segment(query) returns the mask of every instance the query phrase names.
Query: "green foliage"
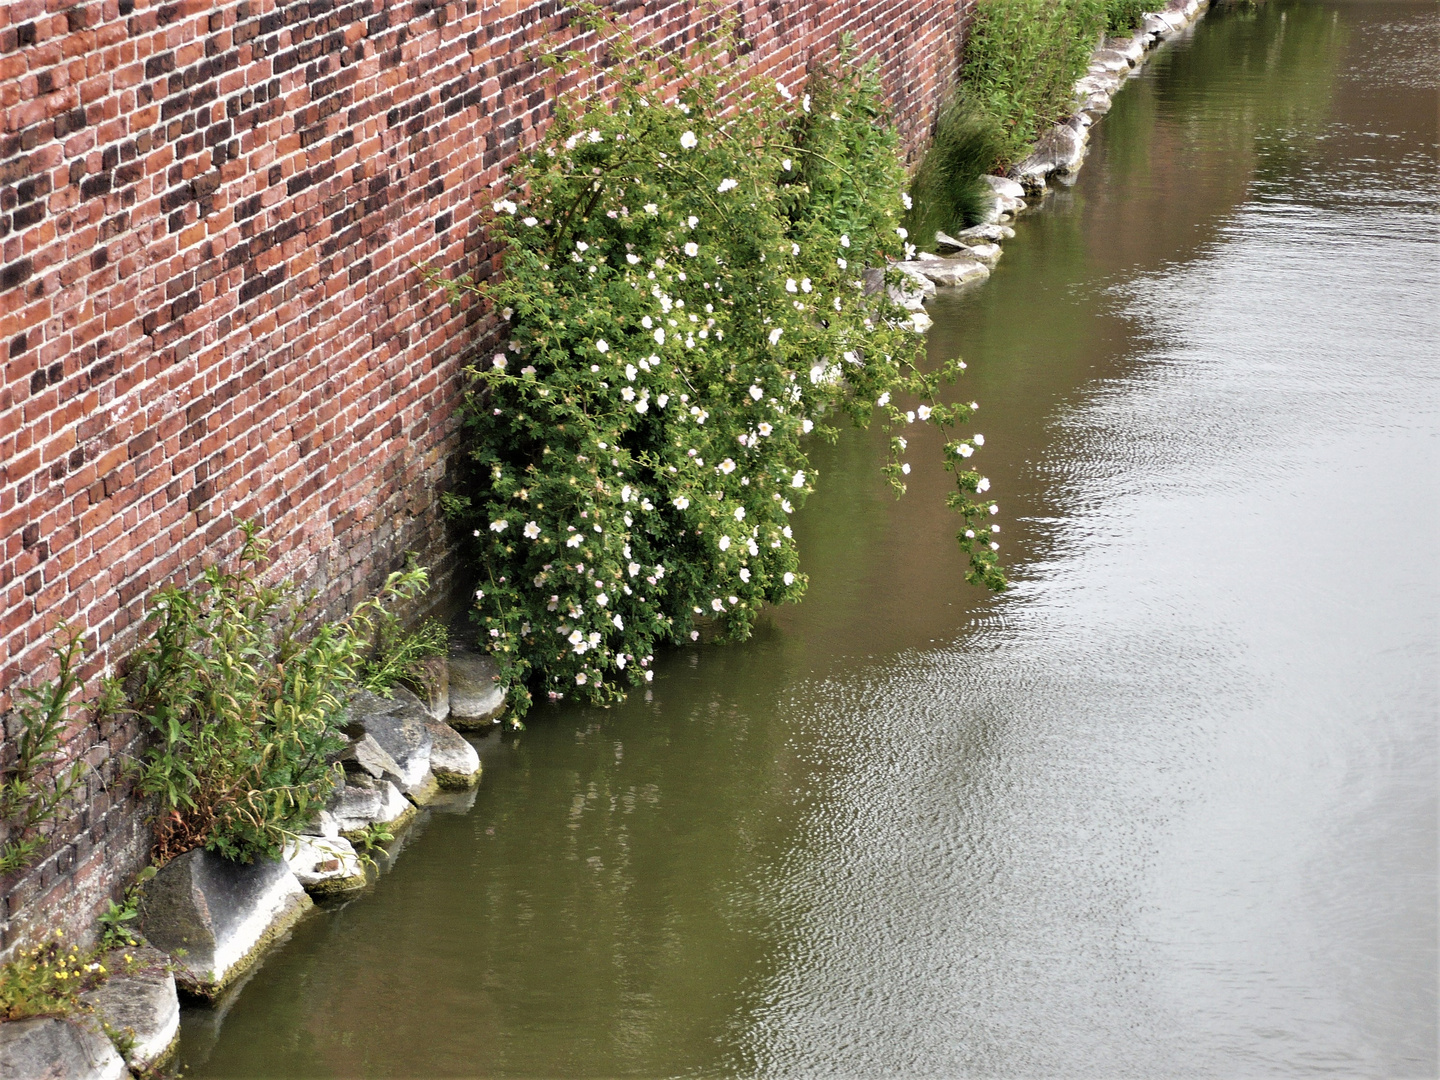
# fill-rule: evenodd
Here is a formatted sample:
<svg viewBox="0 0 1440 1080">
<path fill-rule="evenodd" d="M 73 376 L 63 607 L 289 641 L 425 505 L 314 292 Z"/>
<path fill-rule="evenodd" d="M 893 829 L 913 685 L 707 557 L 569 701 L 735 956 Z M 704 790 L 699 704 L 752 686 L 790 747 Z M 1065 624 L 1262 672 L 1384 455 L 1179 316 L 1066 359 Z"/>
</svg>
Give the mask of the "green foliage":
<svg viewBox="0 0 1440 1080">
<path fill-rule="evenodd" d="M 101 952 L 124 946 L 134 946 L 140 943 L 127 924 L 138 918 L 141 886 L 156 875 L 157 867 L 147 866 L 138 874 L 136 879 L 127 890 L 120 905 L 112 900 L 108 901 L 107 910 L 97 917 L 101 927 L 100 948 Z"/>
<path fill-rule="evenodd" d="M 979 0 L 966 46 L 962 84 L 964 94 L 972 105 L 999 119 L 1004 138 L 999 161 L 1006 166 L 1024 157 L 1038 133 L 1071 114 L 1074 106 L 1073 84 L 1086 72 L 1091 54 L 1109 20 L 1108 7 L 1118 0 Z"/>
<path fill-rule="evenodd" d="M 395 837 L 388 822 L 375 821 L 354 833 L 354 843 L 361 845 L 357 851 L 362 861 L 374 862 L 367 855 L 372 850 L 383 847 L 394 841 Z"/>
<path fill-rule="evenodd" d="M 65 948 L 62 932 L 58 930 L 41 944 L 30 949 L 18 950 L 14 960 L 0 969 L 0 1022 L 43 1016 L 65 1016 L 80 1009 L 79 995 L 103 983 L 109 974 L 93 952 L 80 950 L 75 944 Z"/>
<path fill-rule="evenodd" d="M 425 682 L 424 662 L 430 658 L 444 655 L 448 652 L 449 636 L 446 627 L 434 619 L 425 620 L 415 631 L 406 632 L 398 615 L 390 611 L 381 611 L 376 618 L 370 654 L 362 664 L 359 683 L 367 689 L 384 696 L 400 684 L 419 686 Z"/>
<path fill-rule="evenodd" d="M 902 172 L 874 67 L 857 67 L 845 56 L 798 95 L 768 80 L 738 76 L 723 61 L 734 41 L 722 31 L 690 61 L 656 55 L 589 10 L 610 50 L 612 91 L 606 99 L 561 100 L 545 138 L 511 179 L 511 196 L 497 200 L 491 234 L 505 245 L 502 277 L 482 284 L 426 272 L 456 300 L 474 292 L 488 298 L 510 323 L 500 353 L 469 368 L 461 438 L 469 476 L 447 507 L 469 537 L 468 556 L 481 570 L 473 616 L 500 669 L 515 715 L 524 715 L 534 691 L 604 703 L 649 680 L 655 647 L 696 637 L 696 618 L 714 619 L 724 637 L 745 638 L 763 604 L 799 599 L 805 586 L 788 520 L 817 480 L 806 452 L 807 435 L 836 436 L 822 421 L 843 413 L 862 425 L 877 413 L 894 436 L 885 475 L 903 492 L 907 441 L 897 430 L 917 420 L 945 427 L 968 420 L 972 406 L 941 404 L 935 395 L 959 364 L 928 372 L 916 323 L 864 274 L 903 253 Z M 970 580 L 1003 586 L 982 522 L 991 512 L 980 475 L 965 468 L 954 439 L 946 451 L 959 483 L 952 503 L 965 520 Z M 556 73 L 588 75 L 583 57 L 552 56 Z M 727 89 L 745 106 L 726 112 Z"/>
<path fill-rule="evenodd" d="M 962 97 L 955 97 L 941 110 L 932 142 L 910 185 L 911 206 L 906 215 L 906 226 L 921 248 L 932 250 L 935 231 L 954 232 L 981 221 L 991 202 L 991 189 L 980 181 L 980 177 L 995 167 L 1005 148 L 1005 134 L 997 120 Z"/>
<path fill-rule="evenodd" d="M 1106 30 L 1108 34 L 1119 36 L 1130 34 L 1140 27 L 1143 21 L 1143 17 L 1147 10 L 1151 10 L 1151 6 L 1146 4 L 1144 0 L 1103 0 L 1106 19 Z"/>
<path fill-rule="evenodd" d="M 71 720 L 70 703 L 80 683 L 77 667 L 82 651 L 79 636 L 62 626 L 56 635 L 59 643 L 51 648 L 59 664 L 59 677 L 34 688 L 21 689 L 17 709 L 20 725 L 14 761 L 0 772 L 0 827 L 4 828 L 5 841 L 0 850 L 0 876 L 27 867 L 42 849 L 54 824 L 64 812 L 66 799 L 80 782 L 85 764 L 79 760 L 62 770 L 61 738 Z"/>
<path fill-rule="evenodd" d="M 151 607 L 152 634 L 132 658 L 133 705 L 157 736 L 138 769 L 140 791 L 158 799 L 157 855 L 163 861 L 201 845 L 237 862 L 279 855 L 285 840 L 330 793 L 334 777 L 325 757 L 345 744 L 333 725 L 374 637 L 375 621 L 387 603 L 416 596 L 427 584 L 423 569 L 391 574 L 379 597 L 364 601 L 347 618 L 321 623 L 307 637 L 301 629 L 315 619 L 309 601 L 297 601 L 292 585 L 266 586 L 258 578 L 267 546 L 248 523 L 234 572 L 207 567 L 200 592 L 173 587 L 162 590 Z"/>
</svg>

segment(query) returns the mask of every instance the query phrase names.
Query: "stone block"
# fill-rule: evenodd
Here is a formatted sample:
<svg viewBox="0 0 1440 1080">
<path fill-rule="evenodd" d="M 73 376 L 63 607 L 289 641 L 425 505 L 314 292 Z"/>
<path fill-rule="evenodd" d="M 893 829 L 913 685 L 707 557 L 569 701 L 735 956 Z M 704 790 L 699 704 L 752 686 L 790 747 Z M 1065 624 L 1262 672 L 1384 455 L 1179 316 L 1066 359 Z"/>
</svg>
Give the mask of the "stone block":
<svg viewBox="0 0 1440 1080">
<path fill-rule="evenodd" d="M 388 699 L 363 690 L 353 695 L 347 706 L 346 729 L 354 737 L 368 735 L 391 758 L 398 772 L 396 784 L 403 792 L 421 783 L 429 767 L 431 740 L 426 724 L 431 718 L 414 694 L 403 688 L 396 688 Z M 366 771 L 374 767 L 385 768 L 383 759 L 372 754 Z"/>
<path fill-rule="evenodd" d="M 399 827 L 415 814 L 415 808 L 390 781 L 376 781 L 364 774 L 359 774 L 340 791 L 333 795 L 327 809 L 337 825 L 340 835 L 351 838 L 376 822 Z"/>
<path fill-rule="evenodd" d="M 498 721 L 505 708 L 505 693 L 495 680 L 499 673 L 498 667 L 490 657 L 478 653 L 453 650 L 449 659 L 449 724 L 460 731 L 482 728 Z"/>
<path fill-rule="evenodd" d="M 449 790 L 462 790 L 474 787 L 479 783 L 481 772 L 481 762 L 475 747 L 449 725 L 432 721 L 428 726 L 432 737 L 431 769 L 440 787 Z"/>
<path fill-rule="evenodd" d="M 364 867 L 350 841 L 338 835 L 332 837 L 300 835 L 286 845 L 283 858 L 305 891 L 313 896 L 328 896 L 364 888 L 367 882 Z"/>
<path fill-rule="evenodd" d="M 129 1075 L 129 1070 L 109 1038 L 92 1021 L 38 1018 L 0 1023 L 0 1080 L 121 1080 Z"/>
<path fill-rule="evenodd" d="M 247 968 L 271 941 L 288 929 L 313 905 L 284 861 L 258 860 L 249 864 L 234 863 L 204 850 L 194 850 L 169 861 L 141 890 L 139 930 L 152 945 L 173 957 L 177 986 L 190 993 L 212 999 Z"/>
<path fill-rule="evenodd" d="M 114 950 L 103 957 L 102 962 L 110 975 L 106 982 L 81 997 L 111 1029 L 127 1034 L 133 1041 L 123 1056 L 130 1067 L 138 1071 L 152 1070 L 170 1057 L 178 1044 L 180 1015 L 176 981 L 169 967 L 169 958 L 154 948 L 141 946 Z"/>
</svg>

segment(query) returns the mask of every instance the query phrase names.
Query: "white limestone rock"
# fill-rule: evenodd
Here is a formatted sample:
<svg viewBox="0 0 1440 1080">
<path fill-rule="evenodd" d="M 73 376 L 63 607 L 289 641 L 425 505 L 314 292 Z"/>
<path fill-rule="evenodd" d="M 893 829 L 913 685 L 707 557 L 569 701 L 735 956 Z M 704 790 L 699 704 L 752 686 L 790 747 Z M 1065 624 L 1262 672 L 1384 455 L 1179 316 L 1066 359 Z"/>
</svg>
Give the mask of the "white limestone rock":
<svg viewBox="0 0 1440 1080">
<path fill-rule="evenodd" d="M 130 1067 L 139 1072 L 152 1070 L 169 1058 L 178 1044 L 180 1015 L 176 983 L 166 956 L 154 948 L 138 946 L 113 950 L 100 961 L 110 974 L 106 982 L 82 995 L 82 1000 L 112 1029 L 126 1034 L 133 1040 L 123 1056 Z"/>
<path fill-rule="evenodd" d="M 1023 201 L 1025 194 L 1023 187 L 1011 178 L 992 175 L 984 175 L 979 179 L 998 194 L 1009 198 Z"/>
<path fill-rule="evenodd" d="M 233 863 L 205 850 L 193 850 L 171 860 L 141 888 L 139 929 L 149 943 L 172 957 L 177 985 L 189 992 L 212 999 L 235 980 L 273 939 L 288 929 L 313 905 L 285 862 L 259 859 L 249 864 Z"/>
<path fill-rule="evenodd" d="M 327 809 L 333 817 L 341 835 L 348 838 L 377 822 L 398 827 L 415 814 L 415 808 L 390 781 L 374 779 L 365 774 L 359 774 L 348 781 L 343 789 L 336 793 Z"/>
<path fill-rule="evenodd" d="M 506 704 L 504 691 L 496 681 L 500 672 L 498 666 L 490 657 L 474 652 L 455 650 L 450 654 L 448 667 L 449 689 L 449 724 L 459 730 L 482 729 L 498 723 Z"/>
<path fill-rule="evenodd" d="M 986 279 L 989 275 L 989 269 L 982 263 L 970 257 L 962 256 L 930 260 L 923 262 L 897 264 L 907 273 L 918 274 L 925 278 L 933 291 L 936 286 L 952 287 Z"/>
<path fill-rule="evenodd" d="M 398 769 L 399 779 L 393 782 L 405 793 L 422 785 L 429 767 L 431 741 L 427 726 L 430 716 L 415 695 L 405 688 L 395 688 L 388 699 L 361 689 L 347 703 L 347 731 L 368 735 L 388 754 Z M 378 780 L 383 778 L 386 765 L 382 758 L 371 753 L 370 764 L 360 766 Z M 382 776 L 376 776 L 373 767 L 382 769 Z"/>
<path fill-rule="evenodd" d="M 924 302 L 935 295 L 935 285 L 923 271 L 923 264 L 915 262 L 900 262 L 892 265 L 904 276 L 901 282 L 887 284 L 887 293 L 892 301 L 913 312 L 922 310 Z"/>
<path fill-rule="evenodd" d="M 1001 246 L 993 244 L 978 244 L 967 246 L 958 253 L 981 263 L 992 271 L 1002 256 Z"/>
<path fill-rule="evenodd" d="M 481 775 L 481 764 L 478 752 L 473 745 L 449 725 L 432 721 L 429 726 L 432 739 L 431 768 L 440 788 L 448 790 L 463 790 L 477 786 Z"/>
<path fill-rule="evenodd" d="M 1014 167 L 1011 172 L 1012 177 L 1029 191 L 1038 193 L 1044 191 L 1046 179 L 1055 173 L 1072 173 L 1078 168 L 1085 154 L 1085 140 L 1075 128 L 1062 124 L 1053 128 L 1038 141 L 1032 154 Z"/>
<path fill-rule="evenodd" d="M 303 888 L 312 895 L 332 895 L 363 888 L 367 882 L 364 868 L 351 842 L 340 836 L 329 837 L 300 835 L 285 846 L 284 859 Z"/>
<path fill-rule="evenodd" d="M 109 1038 L 94 1024 L 81 1019 L 65 1020 L 49 1017 L 0 1023 L 0 1080 L 120 1080 L 129 1076 L 129 1070 Z"/>
<path fill-rule="evenodd" d="M 1012 239 L 1015 234 L 1014 229 L 1003 225 L 988 224 L 974 226 L 961 231 L 955 236 L 962 246 L 971 246 L 977 244 L 998 244 L 1005 240 Z"/>
<path fill-rule="evenodd" d="M 1098 50 L 1092 55 L 1089 69 L 1090 73 L 1110 73 L 1121 74 L 1127 72 L 1133 65 L 1133 61 L 1125 52 L 1108 48 Z"/>
</svg>

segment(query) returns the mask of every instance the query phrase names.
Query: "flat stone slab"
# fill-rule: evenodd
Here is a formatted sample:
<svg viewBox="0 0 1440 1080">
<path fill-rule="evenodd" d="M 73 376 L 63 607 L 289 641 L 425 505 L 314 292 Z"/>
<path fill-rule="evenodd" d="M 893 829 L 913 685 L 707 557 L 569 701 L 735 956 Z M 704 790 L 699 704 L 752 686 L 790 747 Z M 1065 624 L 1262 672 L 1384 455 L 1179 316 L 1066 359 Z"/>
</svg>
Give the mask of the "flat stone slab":
<svg viewBox="0 0 1440 1080">
<path fill-rule="evenodd" d="M 999 245 L 981 243 L 962 247 L 958 255 L 971 258 L 983 264 L 988 268 L 993 270 L 1002 255 L 1002 250 Z"/>
<path fill-rule="evenodd" d="M 291 927 L 313 904 L 284 861 L 258 860 L 250 864 L 236 864 L 204 850 L 194 850 L 169 861 L 141 890 L 139 930 L 152 945 L 171 956 L 179 989 L 212 999 L 239 976 L 275 938 Z"/>
<path fill-rule="evenodd" d="M 478 752 L 464 737 L 447 724 L 432 721 L 428 726 L 432 738 L 431 769 L 440 787 L 447 790 L 463 790 L 477 786 L 481 775 L 481 764 Z"/>
<path fill-rule="evenodd" d="M 129 1077 L 129 1070 L 109 1038 L 95 1024 L 82 1020 L 63 1020 L 52 1017 L 0 1023 L 0 1080 L 121 1080 Z"/>
<path fill-rule="evenodd" d="M 499 721 L 505 707 L 505 693 L 496 681 L 500 671 L 492 658 L 478 653 L 458 650 L 451 653 L 448 664 L 449 696 L 448 723 L 459 731 L 483 728 Z"/>
<path fill-rule="evenodd" d="M 1119 73 L 1128 71 L 1133 64 L 1131 58 L 1124 52 L 1112 49 L 1099 49 L 1091 56 L 1090 70 L 1097 70 Z"/>
<path fill-rule="evenodd" d="M 951 287 L 988 278 L 990 271 L 984 264 L 972 258 L 963 255 L 954 257 L 929 259 L 922 262 L 898 264 L 907 271 L 923 275 L 932 286 Z"/>
<path fill-rule="evenodd" d="M 1025 195 L 1023 187 L 1011 178 L 992 175 L 985 175 L 980 178 L 982 182 L 986 184 L 996 193 L 1015 199 L 1023 199 Z"/>
<path fill-rule="evenodd" d="M 411 692 L 403 688 L 396 688 L 388 699 L 361 689 L 348 701 L 345 728 L 354 737 L 368 735 L 392 759 L 399 771 L 399 786 L 403 792 L 422 783 L 429 766 L 431 740 L 426 724 L 431 717 Z M 383 769 L 383 762 L 377 760 L 375 764 Z"/>
<path fill-rule="evenodd" d="M 1132 66 L 1139 64 L 1147 53 L 1149 37 L 1142 32 L 1129 37 L 1119 38 L 1111 38 L 1106 41 L 1106 47 L 1125 57 Z"/>
<path fill-rule="evenodd" d="M 970 246 L 983 243 L 998 244 L 1005 240 L 1012 239 L 1015 235 L 1014 229 L 1007 226 L 995 224 L 985 224 L 971 227 L 959 232 L 955 238 L 963 246 Z"/>
<path fill-rule="evenodd" d="M 178 1044 L 180 1016 L 176 982 L 169 968 L 169 958 L 154 948 L 139 946 L 115 949 L 101 959 L 110 977 L 97 988 L 82 994 L 82 998 L 111 1029 L 127 1034 L 133 1041 L 123 1058 L 130 1067 L 139 1071 L 153 1069 L 170 1057 Z"/>
</svg>

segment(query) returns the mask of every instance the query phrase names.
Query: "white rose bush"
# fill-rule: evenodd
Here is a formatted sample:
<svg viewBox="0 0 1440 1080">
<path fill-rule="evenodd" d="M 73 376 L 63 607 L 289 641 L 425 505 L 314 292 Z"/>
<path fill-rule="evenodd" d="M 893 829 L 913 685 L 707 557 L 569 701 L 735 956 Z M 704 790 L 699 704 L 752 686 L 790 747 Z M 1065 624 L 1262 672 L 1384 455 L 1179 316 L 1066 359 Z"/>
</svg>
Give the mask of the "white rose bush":
<svg viewBox="0 0 1440 1080">
<path fill-rule="evenodd" d="M 876 414 L 892 433 L 887 477 L 903 492 L 907 425 L 924 422 L 948 429 L 969 419 L 973 406 L 940 402 L 937 392 L 963 365 L 926 370 L 924 339 L 884 287 L 884 268 L 903 253 L 903 172 L 874 71 L 845 62 L 812 76 L 802 96 L 770 80 L 739 80 L 722 69 L 723 36 L 682 66 L 650 55 L 610 22 L 593 17 L 610 40 L 605 99 L 560 100 L 550 129 L 493 202 L 491 234 L 504 242 L 502 272 L 482 283 L 425 272 L 457 302 L 478 293 L 503 315 L 499 345 L 467 370 L 462 436 L 463 480 L 444 502 L 463 530 L 478 577 L 473 613 L 482 644 L 497 660 L 517 719 L 537 694 L 603 704 L 652 679 L 656 647 L 693 640 L 702 617 L 731 639 L 746 638 L 762 605 L 800 599 L 805 587 L 790 522 L 817 480 L 805 442 L 839 434 L 824 422 L 844 414 L 863 426 Z M 981 477 L 967 466 L 977 440 L 952 438 L 945 447 L 971 582 L 1003 589 Z M 562 76 L 585 64 L 571 53 L 550 59 Z"/>
</svg>

